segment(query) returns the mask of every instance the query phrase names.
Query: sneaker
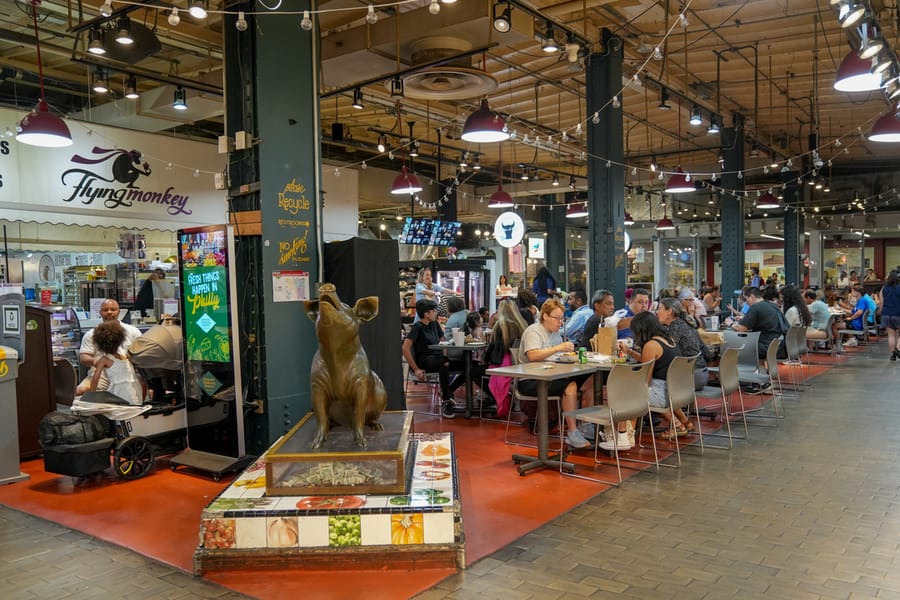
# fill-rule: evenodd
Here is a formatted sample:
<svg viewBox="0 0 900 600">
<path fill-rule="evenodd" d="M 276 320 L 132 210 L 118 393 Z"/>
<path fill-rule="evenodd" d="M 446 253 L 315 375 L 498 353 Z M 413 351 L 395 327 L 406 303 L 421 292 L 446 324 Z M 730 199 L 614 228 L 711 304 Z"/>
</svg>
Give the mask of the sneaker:
<svg viewBox="0 0 900 600">
<path fill-rule="evenodd" d="M 633 446 L 631 439 L 628 432 L 618 432 L 615 441 L 611 440 L 606 441 L 599 444 L 600 448 L 611 452 L 615 450 L 622 451 L 630 450 Z"/>
<path fill-rule="evenodd" d="M 450 419 L 455 418 L 455 403 L 451 400 L 445 400 L 442 405 L 441 413 L 443 418 Z"/>
<path fill-rule="evenodd" d="M 583 449 L 591 446 L 590 442 L 586 439 L 579 429 L 569 431 L 566 435 L 566 441 L 568 445 L 576 449 Z"/>
<path fill-rule="evenodd" d="M 856 337 L 852 337 L 843 343 L 844 346 L 855 347 L 853 346 L 858 346 L 858 341 Z"/>
<path fill-rule="evenodd" d="M 592 423 L 584 423 L 580 426 L 580 430 L 582 434 L 586 439 L 591 440 L 595 439 L 596 431 L 596 425 Z"/>
</svg>

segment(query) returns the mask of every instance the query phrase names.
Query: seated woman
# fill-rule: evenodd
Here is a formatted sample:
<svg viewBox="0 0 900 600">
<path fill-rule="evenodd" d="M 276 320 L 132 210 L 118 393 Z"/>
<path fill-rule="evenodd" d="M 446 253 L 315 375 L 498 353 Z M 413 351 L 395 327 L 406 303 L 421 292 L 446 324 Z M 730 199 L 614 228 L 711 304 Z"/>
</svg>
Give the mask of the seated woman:
<svg viewBox="0 0 900 600">
<path fill-rule="evenodd" d="M 520 340 L 527 326 L 514 300 L 507 298 L 500 302 L 492 330 L 491 339 L 485 354 L 485 362 L 493 366 L 508 366 L 513 363 L 510 350 Z M 509 409 L 509 391 L 512 379 L 508 377 L 492 375 L 489 382 L 489 388 L 497 404 L 497 417 L 507 417 Z"/>
<path fill-rule="evenodd" d="M 90 386 L 90 391 L 97 391 L 101 378 L 105 377 L 108 382 L 106 390 L 133 405 L 141 405 L 146 394 L 146 388 L 144 382 L 139 379 L 129 359 L 124 355 L 119 353 L 119 349 L 126 337 L 126 332 L 118 321 L 104 321 L 94 329 L 94 342 L 101 355 L 95 363 L 95 370 Z"/>
<path fill-rule="evenodd" d="M 413 325 L 403 342 L 402 353 L 407 362 L 409 368 L 419 380 L 424 381 L 426 373 L 438 373 L 442 396 L 442 415 L 446 418 L 455 418 L 455 406 L 452 399 L 454 390 L 464 383 L 464 379 L 459 377 L 450 386 L 449 375 L 451 369 L 460 371 L 463 367 L 461 362 L 451 360 L 440 350 L 431 350 L 428 346 L 439 344 L 443 337 L 443 331 L 437 321 L 437 303 L 431 300 L 418 300 L 415 305 L 418 319 Z"/>
<path fill-rule="evenodd" d="M 792 326 L 803 326 L 808 328 L 812 322 L 812 317 L 807 305 L 799 288 L 794 285 L 788 285 L 781 290 L 782 302 L 782 306 L 787 322 Z"/>
<path fill-rule="evenodd" d="M 564 307 L 560 301 L 550 298 L 544 302 L 540 309 L 539 320 L 527 328 L 523 334 L 520 349 L 520 357 L 522 363 L 544 361 L 559 352 L 573 352 L 574 346 L 573 342 L 563 341 L 560 331 L 564 315 Z M 580 386 L 591 377 L 587 375 L 551 381 L 548 392 L 550 396 L 561 396 L 563 411 L 575 410 Z M 566 417 L 566 441 L 572 447 L 578 449 L 590 447 L 590 443 L 576 426 L 576 420 L 572 417 Z M 518 389 L 524 394 L 533 396 L 537 394 L 537 380 L 519 380 Z M 584 401 L 582 406 L 589 406 Z"/>
<path fill-rule="evenodd" d="M 482 317 L 480 313 L 476 312 L 471 312 L 467 314 L 465 323 L 463 327 L 466 342 L 483 342 L 485 338 Z"/>
<path fill-rule="evenodd" d="M 685 313 L 682 305 L 674 299 L 667 298 L 663 300 L 656 313 L 659 322 L 666 327 L 670 338 L 676 345 L 680 356 L 691 357 L 700 354 L 695 364 L 694 374 L 695 390 L 701 390 L 709 382 L 709 374 L 707 362 L 713 358 L 712 354 L 707 346 L 702 341 L 697 331 L 684 319 Z"/>
<path fill-rule="evenodd" d="M 655 360 L 649 379 L 650 393 L 649 401 L 651 406 L 662 408 L 668 407 L 669 403 L 666 378 L 670 364 L 680 353 L 678 348 L 656 316 L 650 312 L 637 314 L 632 322 L 635 347 L 640 347 L 640 351 L 634 349 L 630 351 L 632 357 L 643 363 Z M 670 429 L 659 436 L 665 439 L 671 439 L 675 436 L 686 435 L 693 427 L 686 415 L 679 409 L 675 409 L 676 422 L 669 425 Z M 621 344 L 622 351 L 628 351 L 625 346 Z"/>
</svg>

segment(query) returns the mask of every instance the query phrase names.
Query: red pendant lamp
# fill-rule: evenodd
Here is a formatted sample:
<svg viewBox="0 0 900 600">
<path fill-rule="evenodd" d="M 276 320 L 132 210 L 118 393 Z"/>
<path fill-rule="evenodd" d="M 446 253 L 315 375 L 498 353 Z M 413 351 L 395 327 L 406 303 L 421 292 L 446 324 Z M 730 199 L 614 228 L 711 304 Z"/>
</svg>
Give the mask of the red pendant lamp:
<svg viewBox="0 0 900 600">
<path fill-rule="evenodd" d="M 468 142 L 483 143 L 501 142 L 507 140 L 510 136 L 506 128 L 506 121 L 502 116 L 490 109 L 487 99 L 483 99 L 479 109 L 470 114 L 465 123 L 461 139 Z"/>
<path fill-rule="evenodd" d="M 30 145 L 42 147 L 66 147 L 73 144 L 71 134 L 65 122 L 59 117 L 51 113 L 45 99 L 45 95 L 37 18 L 37 9 L 40 4 L 40 0 L 30 0 L 32 13 L 38 64 L 40 89 L 40 101 L 33 111 L 24 117 L 19 125 L 19 132 L 16 139 L 20 142 Z"/>
<path fill-rule="evenodd" d="M 575 218 L 586 217 L 589 213 L 587 207 L 587 202 L 578 202 L 573 204 L 568 205 L 566 213 L 566 218 Z"/>
<path fill-rule="evenodd" d="M 665 192 L 671 194 L 688 193 L 696 191 L 693 183 L 691 183 L 689 175 L 685 173 L 679 165 L 666 184 Z"/>
<path fill-rule="evenodd" d="M 900 121 L 892 110 L 891 112 L 880 117 L 875 123 L 868 138 L 869 140 L 879 142 L 900 142 Z"/>
<path fill-rule="evenodd" d="M 856 92 L 871 91 L 880 89 L 882 82 L 881 74 L 872 74 L 872 61 L 860 58 L 856 51 L 851 50 L 842 61 L 835 76 L 834 89 L 845 92 Z"/>
<path fill-rule="evenodd" d="M 499 148 L 499 164 L 498 187 L 496 191 L 490 196 L 488 207 L 494 209 L 511 208 L 515 206 L 511 196 L 502 188 L 503 173 L 502 152 L 502 143 Z"/>
<path fill-rule="evenodd" d="M 423 189 L 418 179 L 414 173 L 409 173 L 404 162 L 399 174 L 395 178 L 392 184 L 391 190 L 391 194 L 396 195 L 406 195 L 419 192 Z"/>
</svg>

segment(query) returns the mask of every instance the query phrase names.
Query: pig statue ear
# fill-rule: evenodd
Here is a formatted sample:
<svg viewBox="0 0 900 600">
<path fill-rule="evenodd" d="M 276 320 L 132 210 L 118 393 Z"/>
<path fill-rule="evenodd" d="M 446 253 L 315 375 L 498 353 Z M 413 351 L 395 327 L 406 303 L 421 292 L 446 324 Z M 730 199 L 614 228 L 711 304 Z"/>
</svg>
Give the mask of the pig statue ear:
<svg viewBox="0 0 900 600">
<path fill-rule="evenodd" d="M 377 296 L 368 296 L 370 297 L 361 298 L 355 303 L 353 311 L 361 321 L 367 322 L 378 316 L 379 300 Z"/>
<path fill-rule="evenodd" d="M 312 322 L 316 323 L 319 311 L 319 300 L 304 301 L 304 306 L 308 317 Z"/>
</svg>

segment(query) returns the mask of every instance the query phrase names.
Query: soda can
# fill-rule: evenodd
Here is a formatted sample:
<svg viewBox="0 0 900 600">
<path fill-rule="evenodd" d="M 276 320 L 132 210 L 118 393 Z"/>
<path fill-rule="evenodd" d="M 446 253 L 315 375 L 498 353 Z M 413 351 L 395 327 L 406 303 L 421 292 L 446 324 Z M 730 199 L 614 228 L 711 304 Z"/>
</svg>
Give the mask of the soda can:
<svg viewBox="0 0 900 600">
<path fill-rule="evenodd" d="M 578 360 L 580 364 L 586 364 L 587 362 L 587 353 L 585 348 L 583 347 L 582 347 L 578 349 Z"/>
</svg>

